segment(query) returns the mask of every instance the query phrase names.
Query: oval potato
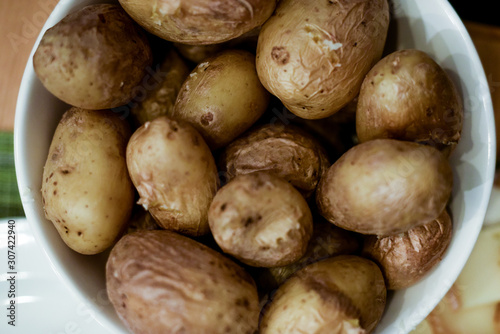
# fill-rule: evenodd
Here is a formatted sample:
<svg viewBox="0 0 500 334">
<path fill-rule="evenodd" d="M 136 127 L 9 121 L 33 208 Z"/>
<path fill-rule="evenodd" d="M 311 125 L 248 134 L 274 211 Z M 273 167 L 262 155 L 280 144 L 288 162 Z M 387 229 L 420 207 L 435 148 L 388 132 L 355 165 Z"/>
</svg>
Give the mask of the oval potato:
<svg viewBox="0 0 500 334">
<path fill-rule="evenodd" d="M 65 112 L 57 127 L 52 140 L 43 172 L 42 199 L 46 218 L 52 222 L 63 240 L 70 248 L 81 254 L 96 254 L 110 247 L 125 229 L 134 205 L 134 189 L 128 174 L 125 158 L 125 150 L 131 131 L 118 116 L 109 110 L 91 111 L 74 107 Z"/>
</svg>

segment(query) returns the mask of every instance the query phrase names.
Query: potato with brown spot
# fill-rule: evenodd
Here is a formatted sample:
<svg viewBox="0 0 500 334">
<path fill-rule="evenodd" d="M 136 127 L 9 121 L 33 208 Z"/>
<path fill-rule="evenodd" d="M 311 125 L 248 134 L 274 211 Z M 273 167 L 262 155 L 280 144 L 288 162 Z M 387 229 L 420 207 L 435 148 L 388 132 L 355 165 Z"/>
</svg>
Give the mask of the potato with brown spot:
<svg viewBox="0 0 500 334">
<path fill-rule="evenodd" d="M 311 212 L 303 196 L 291 185 L 286 181 L 274 175 L 264 172 L 257 172 L 238 176 L 218 191 L 212 203 L 208 214 L 211 231 L 217 243 L 225 253 L 229 254 L 246 264 L 258 267 L 270 267 L 287 265 L 301 258 L 305 252 L 312 233 L 312 219 Z"/>
<path fill-rule="evenodd" d="M 134 189 L 128 173 L 125 158 L 126 145 L 130 135 L 130 131 L 125 122 L 110 110 L 91 111 L 73 107 L 64 114 L 55 131 L 43 171 L 42 196 L 46 218 L 52 222 L 63 240 L 70 248 L 81 254 L 95 254 L 103 251 L 111 246 L 125 229 L 134 204 Z"/>
<path fill-rule="evenodd" d="M 263 310 L 264 314 L 260 324 L 260 334 L 300 334 L 304 333 L 313 334 L 364 334 L 371 333 L 379 322 L 385 308 L 387 292 L 381 271 L 374 262 L 357 256 L 343 255 L 316 262 L 298 271 L 279 288 L 273 297 L 270 304 Z"/>
<path fill-rule="evenodd" d="M 172 117 L 189 122 L 199 131 L 212 149 L 225 146 L 245 131 L 260 118 L 267 108 L 269 101 L 269 95 L 260 82 L 255 69 L 255 56 L 244 50 L 227 50 L 214 57 L 206 59 L 195 68 L 184 83 L 177 97 Z"/>
<path fill-rule="evenodd" d="M 385 43 L 389 24 L 389 8 L 387 0 L 342 0 L 334 1 L 280 0 L 274 14 L 263 26 L 259 37 L 257 49 L 257 70 L 261 81 L 268 91 L 280 99 L 291 112 L 304 119 L 321 119 L 332 115 L 342 108 L 358 94 L 364 77 L 375 63 L 381 58 Z"/>
<path fill-rule="evenodd" d="M 258 327 L 259 311 L 257 291 L 254 281 L 240 266 L 217 252 L 193 240 L 170 231 L 157 230 L 153 231 L 143 231 L 125 235 L 112 249 L 106 265 L 106 286 L 109 298 L 120 318 L 131 332 L 157 334 L 171 333 L 216 334 L 230 333 L 253 334 Z"/>
<path fill-rule="evenodd" d="M 63 101 L 73 106 L 93 110 L 113 108 L 126 104 L 135 94 L 135 87 L 140 85 L 146 72 L 146 68 L 152 64 L 152 53 L 147 37 L 143 31 L 126 13 L 119 5 L 107 4 L 98 4 L 85 7 L 80 10 L 70 14 L 54 26 L 46 31 L 33 57 L 33 64 L 35 72 L 47 90 Z"/>
<path fill-rule="evenodd" d="M 214 159 L 210 150 L 199 133 L 188 123 L 171 119 L 165 116 L 160 116 L 152 121 L 146 123 L 134 132 L 127 146 L 127 164 L 131 178 L 140 196 L 139 204 L 149 211 L 161 227 L 192 236 L 199 236 L 209 232 L 207 217 L 209 207 L 218 187 L 218 175 Z"/>
<path fill-rule="evenodd" d="M 365 236 L 363 251 L 363 255 L 371 259 L 379 265 L 385 277 L 387 288 L 391 290 L 403 289 L 413 285 L 420 280 L 432 269 L 440 262 L 451 241 L 452 233 L 452 222 L 450 217 L 446 210 L 436 219 L 423 225 L 411 229 L 407 232 L 397 235 L 387 237 Z"/>
</svg>

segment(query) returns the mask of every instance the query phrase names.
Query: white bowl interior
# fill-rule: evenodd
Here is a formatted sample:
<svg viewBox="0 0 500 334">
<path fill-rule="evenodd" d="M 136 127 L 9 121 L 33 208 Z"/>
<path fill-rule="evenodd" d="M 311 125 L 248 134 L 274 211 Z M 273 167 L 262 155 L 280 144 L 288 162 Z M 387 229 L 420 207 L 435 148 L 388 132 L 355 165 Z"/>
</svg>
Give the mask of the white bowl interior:
<svg viewBox="0 0 500 334">
<path fill-rule="evenodd" d="M 450 206 L 454 222 L 454 235 L 450 246 L 441 263 L 423 280 L 410 288 L 390 294 L 388 306 L 376 333 L 407 333 L 426 317 L 442 298 L 458 276 L 471 252 L 482 225 L 492 187 L 495 162 L 495 134 L 492 105 L 487 81 L 477 53 L 463 23 L 446 0 L 391 0 L 392 19 L 388 44 L 388 49 L 416 48 L 427 52 L 447 71 L 457 86 L 464 99 L 465 115 L 462 139 L 451 158 L 454 169 L 455 184 Z M 47 21 L 34 47 L 26 68 L 20 89 L 16 111 L 15 128 L 15 160 L 19 187 L 26 215 L 37 240 L 46 254 L 55 272 L 82 302 L 82 312 L 88 312 L 111 333 L 122 333 L 126 331 L 106 297 L 104 265 L 108 253 L 95 256 L 84 256 L 72 251 L 64 244 L 51 222 L 46 220 L 43 212 L 40 193 L 43 168 L 53 133 L 62 114 L 69 107 L 50 94 L 42 85 L 35 75 L 32 64 L 32 57 L 44 31 L 55 24 L 69 13 L 89 4 L 107 2 L 95 0 L 61 0 Z"/>
</svg>

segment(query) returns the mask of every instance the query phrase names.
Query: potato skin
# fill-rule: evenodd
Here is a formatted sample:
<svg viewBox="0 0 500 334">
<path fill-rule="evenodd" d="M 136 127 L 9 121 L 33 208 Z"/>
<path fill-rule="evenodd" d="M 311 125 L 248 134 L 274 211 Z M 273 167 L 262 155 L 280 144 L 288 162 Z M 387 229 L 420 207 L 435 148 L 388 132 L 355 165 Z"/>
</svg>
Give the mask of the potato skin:
<svg viewBox="0 0 500 334">
<path fill-rule="evenodd" d="M 370 71 L 363 82 L 359 97 L 356 118 L 356 128 L 359 140 L 363 142 L 377 138 L 391 138 L 412 141 L 429 144 L 440 149 L 452 149 L 458 142 L 461 136 L 463 117 L 463 107 L 461 98 L 454 84 L 446 73 L 429 55 L 422 51 L 410 49 L 396 51 L 380 60 Z"/>
<path fill-rule="evenodd" d="M 134 132 L 127 146 L 127 164 L 131 178 L 140 196 L 139 204 L 149 211 L 161 227 L 192 236 L 199 236 L 209 232 L 207 213 L 211 202 L 218 188 L 218 176 L 214 159 L 208 147 L 201 136 L 192 126 L 185 122 L 173 120 L 165 116 L 160 116 L 154 120 L 146 123 Z"/>
<path fill-rule="evenodd" d="M 286 181 L 274 175 L 264 172 L 257 172 L 238 176 L 218 191 L 210 207 L 209 214 L 209 222 L 212 233 L 217 243 L 224 252 L 230 254 L 245 264 L 257 267 L 270 267 L 287 265 L 301 258 L 305 252 L 312 233 L 312 215 L 307 203 L 300 193 Z"/>
<path fill-rule="evenodd" d="M 364 234 L 386 236 L 405 232 L 412 228 L 422 225 L 437 218 L 445 208 L 451 194 L 453 179 L 452 171 L 446 156 L 436 149 L 432 147 L 415 143 L 388 139 L 376 139 L 355 146 L 348 151 L 324 174 L 317 191 L 316 201 L 320 214 L 334 224 L 342 228 Z"/>
<path fill-rule="evenodd" d="M 177 97 L 172 117 L 189 122 L 198 130 L 212 149 L 218 148 L 226 145 L 256 122 L 265 111 L 268 105 L 270 96 L 260 82 L 255 69 L 255 57 L 251 53 L 241 50 L 229 50 L 207 59 L 195 68 L 184 83 Z"/>
<path fill-rule="evenodd" d="M 44 168 L 41 194 L 46 218 L 52 222 L 63 240 L 71 249 L 82 254 L 96 254 L 110 247 L 124 230 L 128 222 L 134 203 L 134 189 L 128 174 L 125 159 L 126 144 L 130 136 L 130 131 L 125 122 L 110 110 L 92 111 L 74 107 L 65 112 L 55 131 Z"/>
<path fill-rule="evenodd" d="M 330 165 L 326 152 L 316 139 L 298 127 L 290 125 L 286 126 L 267 124 L 251 130 L 228 145 L 222 153 L 220 160 L 220 168 L 227 173 L 226 177 L 228 181 L 239 175 L 260 171 L 266 171 L 281 177 L 292 184 L 304 195 L 308 197 L 314 192 L 321 177 Z"/>
<path fill-rule="evenodd" d="M 396 290 L 406 288 L 413 285 L 421 279 L 433 268 L 439 263 L 444 253 L 447 249 L 450 243 L 452 235 L 452 222 L 448 213 L 445 209 L 437 219 L 418 227 L 413 228 L 402 234 L 387 237 L 365 236 L 363 250 L 363 255 L 371 259 L 379 265 L 385 277 L 387 288 L 391 290 Z"/>
<path fill-rule="evenodd" d="M 364 77 L 375 63 L 381 58 L 386 39 L 389 21 L 389 8 L 387 0 L 359 0 L 317 1 L 313 3 L 306 0 L 281 0 L 278 5 L 274 15 L 263 25 L 259 38 L 257 50 L 257 70 L 262 83 L 273 95 L 277 96 L 290 111 L 301 118 L 310 119 L 318 119 L 327 117 L 337 112 L 357 95 Z"/>
<path fill-rule="evenodd" d="M 212 1 L 208 0 L 164 0 L 160 1 L 150 0 L 118 0 L 130 16 L 148 31 L 153 34 L 166 40 L 185 44 L 198 45 L 214 44 L 224 42 L 240 36 L 263 24 L 275 10 L 276 0 L 247 0 L 243 1 L 231 0 Z"/>
<path fill-rule="evenodd" d="M 378 323 L 385 308 L 387 292 L 381 271 L 374 262 L 357 256 L 347 255 L 342 255 L 317 262 L 306 267 L 297 272 L 278 289 L 269 306 L 264 309 L 264 315 L 261 321 L 260 328 L 260 334 L 300 334 L 304 333 L 317 334 L 360 334 L 371 333 Z"/>
<path fill-rule="evenodd" d="M 148 334 L 181 333 L 205 334 L 240 333 L 253 334 L 257 328 L 259 314 L 257 290 L 254 281 L 240 266 L 217 252 L 193 240 L 170 231 L 156 230 L 138 232 L 126 235 L 112 249 L 106 267 L 106 285 L 109 298 L 120 318 L 132 332 Z"/>
<path fill-rule="evenodd" d="M 109 4 L 99 4 L 88 6 L 67 16 L 53 27 L 46 31 L 33 57 L 33 63 L 36 74 L 46 89 L 63 101 L 73 106 L 94 110 L 118 107 L 128 102 L 133 96 L 135 87 L 139 85 L 144 76 L 146 67 L 150 66 L 152 61 L 152 53 L 146 36 L 139 26 L 130 18 L 120 6 Z"/>
</svg>

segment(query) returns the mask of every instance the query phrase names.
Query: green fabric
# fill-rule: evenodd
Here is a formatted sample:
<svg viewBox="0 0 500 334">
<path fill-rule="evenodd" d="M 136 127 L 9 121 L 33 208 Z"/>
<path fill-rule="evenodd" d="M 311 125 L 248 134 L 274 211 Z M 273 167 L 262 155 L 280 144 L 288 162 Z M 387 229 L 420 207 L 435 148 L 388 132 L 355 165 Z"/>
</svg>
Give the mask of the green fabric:
<svg viewBox="0 0 500 334">
<path fill-rule="evenodd" d="M 18 190 L 15 172 L 14 159 L 13 137 L 13 133 L 7 132 L 0 132 L 0 218 L 25 216 Z"/>
</svg>

